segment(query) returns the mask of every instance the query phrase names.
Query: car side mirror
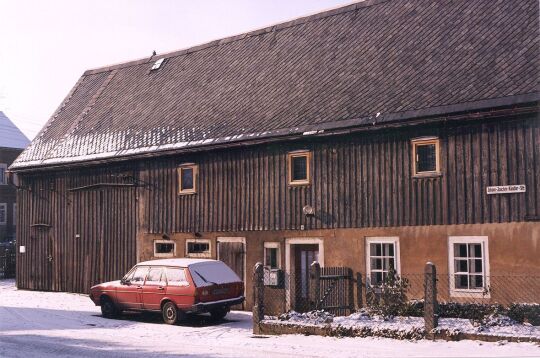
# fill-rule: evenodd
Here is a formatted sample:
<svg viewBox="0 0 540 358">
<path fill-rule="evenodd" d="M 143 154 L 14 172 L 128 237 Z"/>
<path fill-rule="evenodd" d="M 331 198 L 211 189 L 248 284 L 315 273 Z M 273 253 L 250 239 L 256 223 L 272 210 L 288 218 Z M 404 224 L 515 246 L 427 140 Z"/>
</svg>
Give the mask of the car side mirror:
<svg viewBox="0 0 540 358">
<path fill-rule="evenodd" d="M 122 279 L 121 282 L 122 285 L 130 285 L 130 281 L 126 279 Z"/>
</svg>

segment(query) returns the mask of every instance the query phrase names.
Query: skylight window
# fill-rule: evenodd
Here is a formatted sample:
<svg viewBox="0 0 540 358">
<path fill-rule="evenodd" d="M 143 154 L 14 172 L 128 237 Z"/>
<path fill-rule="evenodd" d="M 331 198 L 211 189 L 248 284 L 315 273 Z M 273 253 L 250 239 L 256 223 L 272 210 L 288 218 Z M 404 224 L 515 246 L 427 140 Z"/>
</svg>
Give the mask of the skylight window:
<svg viewBox="0 0 540 358">
<path fill-rule="evenodd" d="M 160 68 L 164 62 L 165 58 L 161 58 L 154 62 L 154 63 L 151 68 L 151 71 L 156 70 Z"/>
</svg>

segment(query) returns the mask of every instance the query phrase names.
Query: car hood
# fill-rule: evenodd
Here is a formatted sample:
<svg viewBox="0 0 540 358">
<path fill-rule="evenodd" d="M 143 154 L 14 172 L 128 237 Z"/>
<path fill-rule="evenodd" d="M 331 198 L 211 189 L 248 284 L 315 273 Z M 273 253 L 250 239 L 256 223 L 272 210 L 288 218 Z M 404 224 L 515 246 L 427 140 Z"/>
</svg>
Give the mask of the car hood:
<svg viewBox="0 0 540 358">
<path fill-rule="evenodd" d="M 117 281 L 112 281 L 99 284 L 91 287 L 91 290 L 100 289 L 111 289 L 119 287 L 121 285 L 120 280 L 115 280 Z"/>
</svg>

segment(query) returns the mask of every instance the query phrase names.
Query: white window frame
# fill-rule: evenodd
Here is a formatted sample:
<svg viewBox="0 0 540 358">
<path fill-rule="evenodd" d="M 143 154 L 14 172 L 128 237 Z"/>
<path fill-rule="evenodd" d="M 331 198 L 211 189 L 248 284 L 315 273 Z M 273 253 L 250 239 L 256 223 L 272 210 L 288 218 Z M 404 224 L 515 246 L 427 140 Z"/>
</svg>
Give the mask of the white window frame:
<svg viewBox="0 0 540 358">
<path fill-rule="evenodd" d="M 0 185 L 6 185 L 8 184 L 7 175 L 7 164 L 3 163 L 0 163 L 0 169 L 3 169 L 3 176 L 0 177 Z"/>
<path fill-rule="evenodd" d="M 412 161 L 413 177 L 422 177 L 437 176 L 441 174 L 440 138 L 436 137 L 422 137 L 420 138 L 415 138 L 411 140 L 412 148 Z M 417 151 L 417 147 L 427 145 L 435 145 L 435 171 L 426 171 L 418 172 L 417 169 L 418 156 Z"/>
<path fill-rule="evenodd" d="M 171 240 L 154 240 L 154 245 L 153 243 L 154 249 L 154 257 L 176 257 L 176 246 L 177 248 L 176 242 L 175 242 Z M 173 252 L 171 253 L 158 253 L 157 250 L 157 244 L 173 244 Z"/>
<path fill-rule="evenodd" d="M 185 243 L 185 255 L 186 257 L 197 258 L 211 258 L 212 256 L 212 247 L 211 240 L 207 239 L 187 239 Z M 207 243 L 209 246 L 208 252 L 202 253 L 189 253 L 188 249 L 189 247 L 189 243 Z"/>
<path fill-rule="evenodd" d="M 467 297 L 490 298 L 490 289 L 489 291 L 490 284 L 489 280 L 490 274 L 488 236 L 449 236 L 448 241 L 448 246 L 449 288 L 451 297 Z M 482 244 L 483 264 L 483 277 L 484 289 L 455 289 L 454 244 L 470 244 L 478 243 Z"/>
<path fill-rule="evenodd" d="M 4 217 L 2 221 L 0 221 L 0 225 L 7 225 L 7 215 L 8 217 L 7 208 L 7 203 L 0 203 L 0 209 L 1 211 L 3 207 L 4 213 Z"/>
<path fill-rule="evenodd" d="M 393 243 L 394 245 L 394 254 L 395 270 L 398 275 L 401 275 L 401 268 L 399 237 L 365 237 L 365 253 L 366 275 L 366 282 L 371 285 L 371 267 L 370 263 L 371 261 L 370 248 L 370 244 L 376 243 L 384 243 L 382 244 Z"/>
<path fill-rule="evenodd" d="M 281 263 L 281 244 L 278 242 L 264 242 L 264 249 L 263 253 L 264 267 L 270 268 L 268 264 L 267 265 L 267 260 L 266 249 L 277 249 L 277 258 L 276 262 L 277 266 L 277 270 L 282 268 Z"/>
<path fill-rule="evenodd" d="M 178 195 L 191 195 L 197 193 L 197 184 L 199 169 L 198 165 L 194 163 L 185 163 L 177 166 L 178 188 Z M 191 169 L 192 173 L 193 187 L 189 189 L 184 189 L 182 181 L 182 171 L 186 169 Z"/>
</svg>

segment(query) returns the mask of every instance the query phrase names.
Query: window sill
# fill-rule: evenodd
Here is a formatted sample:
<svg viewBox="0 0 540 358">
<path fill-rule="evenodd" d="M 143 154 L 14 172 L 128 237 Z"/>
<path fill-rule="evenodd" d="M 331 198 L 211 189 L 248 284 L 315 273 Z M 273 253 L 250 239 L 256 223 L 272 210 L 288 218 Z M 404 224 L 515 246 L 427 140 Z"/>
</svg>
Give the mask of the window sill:
<svg viewBox="0 0 540 358">
<path fill-rule="evenodd" d="M 309 181 L 296 181 L 294 182 L 290 182 L 288 183 L 289 187 L 307 186 L 310 186 L 311 184 L 311 182 Z"/>
<path fill-rule="evenodd" d="M 450 290 L 450 297 L 463 298 L 479 298 L 490 299 L 491 297 L 490 293 L 488 291 L 486 294 L 484 290 Z"/>
<path fill-rule="evenodd" d="M 430 172 L 428 173 L 416 174 L 411 178 L 416 179 L 425 179 L 442 177 L 442 173 L 438 172 Z"/>
<path fill-rule="evenodd" d="M 189 195 L 193 195 L 197 193 L 196 191 L 186 191 L 184 192 L 178 192 L 178 194 L 176 195 L 182 196 Z"/>
</svg>

